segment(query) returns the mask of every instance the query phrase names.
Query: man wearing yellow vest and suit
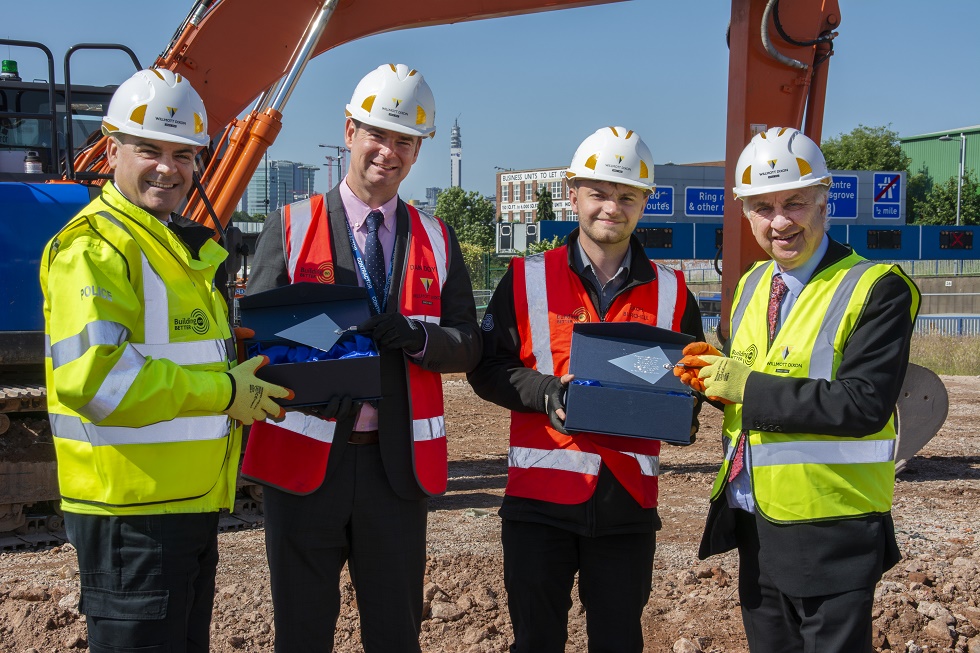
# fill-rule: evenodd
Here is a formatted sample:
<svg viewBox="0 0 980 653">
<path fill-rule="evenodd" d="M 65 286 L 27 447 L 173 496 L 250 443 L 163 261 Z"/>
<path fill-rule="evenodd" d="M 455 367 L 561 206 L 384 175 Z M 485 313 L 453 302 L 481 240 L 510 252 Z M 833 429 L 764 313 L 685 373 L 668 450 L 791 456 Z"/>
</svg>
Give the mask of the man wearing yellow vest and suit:
<svg viewBox="0 0 980 653">
<path fill-rule="evenodd" d="M 275 611 L 277 653 L 331 651 L 340 604 L 339 575 L 347 562 L 356 594 L 365 653 L 419 651 L 425 565 L 427 498 L 446 491 L 447 454 L 440 373 L 468 372 L 480 358 L 481 344 L 470 280 L 454 232 L 441 221 L 401 201 L 397 191 L 416 160 L 423 140 L 435 134 L 433 93 L 419 72 L 402 64 L 385 64 L 363 77 L 346 108 L 345 143 L 351 152 L 348 175 L 331 192 L 289 205 L 269 216 L 257 244 L 248 294 L 299 282 L 333 283 L 366 287 L 373 315 L 356 330 L 375 339 L 380 353 L 382 398 L 376 402 L 354 403 L 349 396 L 336 396 L 313 413 L 288 410 L 283 423 L 259 425 L 250 432 L 243 472 L 266 483 L 264 498 L 266 541 Z"/>
<path fill-rule="evenodd" d="M 730 334 L 724 356 L 703 342 L 690 344 L 682 361 L 701 368 L 697 376 L 687 370 L 682 379 L 724 405 L 724 461 L 716 479 L 699 557 L 739 549 L 739 596 L 748 642 L 752 653 L 866 653 L 872 651 L 872 601 L 877 580 L 900 559 L 890 513 L 894 482 L 895 406 L 908 364 L 910 340 L 919 304 L 919 291 L 898 266 L 868 261 L 826 235 L 828 190 L 832 181 L 819 146 L 795 129 L 773 128 L 752 138 L 737 162 L 735 191 L 757 241 L 772 259 L 755 264 L 740 280 L 734 295 Z"/>
<path fill-rule="evenodd" d="M 106 154 L 114 180 L 46 245 L 40 273 L 46 328 L 46 374 L 49 416 L 57 455 L 59 484 L 68 538 L 77 549 L 81 586 L 79 611 L 86 615 L 90 652 L 136 651 L 208 652 L 216 570 L 218 510 L 233 508 L 241 443 L 240 421 L 246 424 L 283 412 L 270 397 L 285 397 L 291 392 L 255 378 L 254 371 L 268 360 L 261 356 L 236 367 L 226 303 L 213 284 L 215 270 L 228 254 L 210 238 L 214 231 L 174 213 L 190 189 L 198 151 L 208 143 L 205 106 L 188 81 L 166 69 L 138 71 L 115 91 L 102 126 L 109 139 Z"/>
<path fill-rule="evenodd" d="M 656 533 L 662 526 L 657 512 L 660 441 L 587 433 L 568 433 L 564 427 L 564 395 L 572 376 L 568 372 L 573 324 L 581 322 L 640 322 L 688 334 L 700 340 L 704 337 L 699 309 L 680 272 L 651 262 L 633 234 L 654 184 L 652 154 L 636 132 L 620 127 L 604 127 L 585 139 L 576 150 L 566 174 L 572 208 L 578 215 L 579 227 L 569 235 L 568 244 L 543 253 L 515 259 L 493 294 L 483 323 L 484 351 L 480 366 L 467 377 L 479 396 L 512 410 L 507 485 L 501 509 L 505 583 L 515 639 L 511 651 L 518 653 L 564 653 L 566 644 L 568 615 L 576 572 L 579 578 L 579 595 L 586 612 L 590 651 L 634 652 L 643 650 L 641 615 L 650 595 Z"/>
</svg>

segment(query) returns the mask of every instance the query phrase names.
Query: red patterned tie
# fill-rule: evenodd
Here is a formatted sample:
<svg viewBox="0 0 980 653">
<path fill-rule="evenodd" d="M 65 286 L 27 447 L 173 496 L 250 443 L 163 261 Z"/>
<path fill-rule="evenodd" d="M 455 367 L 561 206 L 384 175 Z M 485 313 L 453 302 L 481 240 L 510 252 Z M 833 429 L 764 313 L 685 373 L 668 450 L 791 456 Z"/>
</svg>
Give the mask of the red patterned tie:
<svg viewBox="0 0 980 653">
<path fill-rule="evenodd" d="M 743 467 L 744 460 L 745 435 L 743 431 L 739 436 L 738 442 L 728 477 L 728 482 L 732 482 L 741 471 Z"/>
<path fill-rule="evenodd" d="M 769 345 L 773 342 L 780 313 L 780 305 L 788 289 L 784 281 L 782 280 L 781 275 L 777 274 L 772 279 L 767 315 Z"/>
</svg>

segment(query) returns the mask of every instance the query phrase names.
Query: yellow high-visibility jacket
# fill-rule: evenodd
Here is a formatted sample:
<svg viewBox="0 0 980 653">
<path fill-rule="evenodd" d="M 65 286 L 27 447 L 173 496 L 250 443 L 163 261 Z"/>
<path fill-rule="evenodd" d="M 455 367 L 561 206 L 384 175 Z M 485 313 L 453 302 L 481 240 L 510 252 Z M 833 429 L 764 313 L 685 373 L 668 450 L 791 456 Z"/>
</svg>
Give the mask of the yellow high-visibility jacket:
<svg viewBox="0 0 980 653">
<path fill-rule="evenodd" d="M 76 513 L 110 515 L 212 512 L 233 506 L 241 442 L 241 428 L 223 413 L 231 399 L 231 381 L 225 373 L 235 362 L 226 305 L 213 285 L 215 270 L 228 254 L 217 244 L 207 239 L 196 257 L 163 222 L 128 201 L 112 184 L 107 184 L 100 197 L 92 201 L 47 244 L 42 259 L 40 279 L 44 296 L 46 378 L 49 414 L 55 445 L 63 510 Z"/>
<path fill-rule="evenodd" d="M 745 454 L 751 462 L 752 492 L 760 515 L 775 523 L 809 522 L 887 513 L 891 507 L 894 483 L 894 450 L 896 433 L 894 414 L 880 431 L 857 438 L 809 433 L 786 433 L 746 429 L 742 423 L 742 404 L 725 406 L 724 424 L 726 456 L 712 490 L 712 500 L 718 499 L 725 488 L 737 441 L 744 429 L 747 435 Z M 740 281 L 736 289 L 732 317 L 730 355 L 760 373 L 835 381 L 845 346 L 861 318 L 874 284 L 886 274 L 897 274 L 908 283 L 912 294 L 911 317 L 914 321 L 919 302 L 918 290 L 897 266 L 868 261 L 853 253 L 817 273 L 807 284 L 779 333 L 792 335 L 793 346 L 774 346 L 766 351 L 768 297 L 774 266 L 773 261 L 758 262 Z"/>
</svg>

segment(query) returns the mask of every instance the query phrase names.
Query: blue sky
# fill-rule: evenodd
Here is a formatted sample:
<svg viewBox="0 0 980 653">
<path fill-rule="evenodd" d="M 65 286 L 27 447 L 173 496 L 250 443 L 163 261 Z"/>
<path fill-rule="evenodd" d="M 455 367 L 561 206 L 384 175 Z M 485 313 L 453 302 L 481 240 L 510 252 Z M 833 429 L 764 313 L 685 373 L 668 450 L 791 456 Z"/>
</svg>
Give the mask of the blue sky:
<svg viewBox="0 0 980 653">
<path fill-rule="evenodd" d="M 272 158 L 324 165 L 326 151 L 315 144 L 342 144 L 343 111 L 358 80 L 371 69 L 386 62 L 406 63 L 423 73 L 436 95 L 438 136 L 425 142 L 419 160 L 401 189 L 403 198 L 423 198 L 426 186 L 449 186 L 449 133 L 458 115 L 463 141 L 463 188 L 493 194 L 495 166 L 518 169 L 567 165 L 578 143 L 601 126 L 615 124 L 637 130 L 651 147 L 656 163 L 720 160 L 724 157 L 727 69 L 725 35 L 731 4 L 720 0 L 633 0 L 623 3 L 396 32 L 361 39 L 321 55 L 309 64 L 284 113 L 284 128 L 269 153 Z M 980 56 L 980 3 L 966 0 L 925 3 L 908 0 L 840 0 L 842 18 L 831 66 L 824 129 L 824 138 L 864 125 L 888 125 L 903 136 L 980 124 L 980 84 L 975 75 Z M 0 36 L 13 39 L 41 41 L 53 51 L 59 69 L 66 48 L 81 42 L 119 42 L 131 47 L 146 66 L 162 51 L 192 2 L 151 3 L 115 0 L 6 2 Z M 131 73 L 131 65 L 116 53 L 88 52 L 73 56 L 73 81 L 102 85 L 119 83 Z M 47 75 L 40 57 L 26 50 L 2 48 L 2 58 L 16 58 L 25 80 Z M 327 190 L 326 169 L 317 175 L 317 190 Z"/>
</svg>

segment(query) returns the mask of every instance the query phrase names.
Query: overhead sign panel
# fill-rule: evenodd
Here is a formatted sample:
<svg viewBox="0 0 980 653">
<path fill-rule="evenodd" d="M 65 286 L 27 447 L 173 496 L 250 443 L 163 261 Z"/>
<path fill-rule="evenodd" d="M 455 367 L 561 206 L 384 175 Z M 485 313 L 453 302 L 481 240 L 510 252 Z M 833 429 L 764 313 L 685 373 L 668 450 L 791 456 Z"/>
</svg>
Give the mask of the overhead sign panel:
<svg viewBox="0 0 980 653">
<path fill-rule="evenodd" d="M 649 197 L 645 206 L 644 215 L 649 216 L 672 216 L 674 212 L 674 188 L 671 186 L 658 187 L 658 186 Z"/>
<path fill-rule="evenodd" d="M 873 218 L 899 218 L 901 214 L 901 174 L 896 172 L 881 173 L 875 172 L 873 178 Z"/>
<path fill-rule="evenodd" d="M 685 188 L 685 217 L 724 217 L 724 199 L 725 195 L 724 188 L 718 187 L 698 187 L 690 186 Z"/>
<path fill-rule="evenodd" d="M 832 218 L 845 219 L 856 219 L 858 215 L 858 176 L 843 175 L 833 174 L 833 183 L 828 194 L 828 216 Z"/>
</svg>

